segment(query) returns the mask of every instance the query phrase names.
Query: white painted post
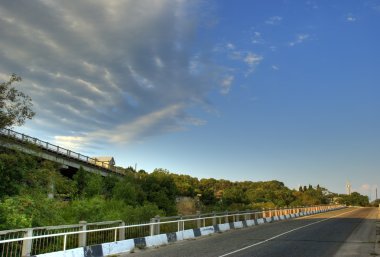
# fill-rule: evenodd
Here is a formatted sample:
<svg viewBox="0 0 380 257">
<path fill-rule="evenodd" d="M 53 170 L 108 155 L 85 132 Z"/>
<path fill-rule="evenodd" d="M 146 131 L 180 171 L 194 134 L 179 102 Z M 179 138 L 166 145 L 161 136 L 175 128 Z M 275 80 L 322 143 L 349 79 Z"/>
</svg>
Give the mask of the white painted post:
<svg viewBox="0 0 380 257">
<path fill-rule="evenodd" d="M 155 225 L 155 235 L 161 234 L 160 233 L 160 223 L 159 225 L 160 220 L 160 216 L 158 215 L 154 217 L 156 218 L 155 219 L 156 223 L 159 223 Z"/>
<path fill-rule="evenodd" d="M 244 216 L 244 220 L 246 220 L 246 221 L 250 219 L 250 215 L 249 210 L 246 210 L 246 212 Z"/>
<path fill-rule="evenodd" d="M 119 226 L 121 227 L 119 230 L 119 241 L 125 240 L 125 229 L 124 225 L 125 227 L 125 222 L 123 221 L 121 221 Z"/>
<path fill-rule="evenodd" d="M 197 222 L 197 228 L 200 228 L 201 227 L 201 223 L 200 216 L 201 218 L 200 214 L 200 211 L 196 211 L 197 219 L 198 217 Z"/>
<path fill-rule="evenodd" d="M 217 213 L 213 212 L 212 224 L 215 225 L 217 224 L 216 220 L 216 216 L 215 218 L 216 214 Z"/>
<path fill-rule="evenodd" d="M 21 256 L 24 257 L 29 256 L 31 255 L 32 245 L 32 240 L 30 239 L 26 239 L 28 240 L 23 240 L 22 248 L 22 252 Z M 32 237 L 33 235 L 33 229 L 31 228 L 29 229 L 27 229 L 24 234 L 24 237 Z"/>
<path fill-rule="evenodd" d="M 83 232 L 85 233 L 79 233 L 78 236 L 78 247 L 83 247 L 87 245 L 87 233 Z M 80 221 L 79 224 L 80 224 L 80 228 L 79 231 L 86 231 L 87 229 L 87 222 L 85 221 Z"/>
<path fill-rule="evenodd" d="M 155 227 L 153 223 L 155 223 L 155 218 L 151 218 L 150 223 L 151 223 L 150 226 L 150 236 L 153 236 L 155 232 Z"/>
</svg>

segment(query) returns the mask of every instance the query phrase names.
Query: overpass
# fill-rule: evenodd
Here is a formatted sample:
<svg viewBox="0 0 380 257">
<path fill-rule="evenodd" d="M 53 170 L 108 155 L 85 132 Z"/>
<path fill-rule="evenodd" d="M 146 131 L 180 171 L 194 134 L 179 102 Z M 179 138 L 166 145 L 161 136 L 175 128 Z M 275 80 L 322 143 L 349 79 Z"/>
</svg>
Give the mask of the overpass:
<svg viewBox="0 0 380 257">
<path fill-rule="evenodd" d="M 101 161 L 93 157 L 90 157 L 53 144 L 9 129 L 4 128 L 0 130 L 0 146 L 11 149 L 14 149 L 37 157 L 43 159 L 55 162 L 61 164 L 65 168 L 69 168 L 77 170 L 81 167 L 86 171 L 99 174 L 106 176 L 110 174 L 114 174 L 120 176 L 124 176 L 123 170 L 113 166 L 107 161 Z"/>
</svg>

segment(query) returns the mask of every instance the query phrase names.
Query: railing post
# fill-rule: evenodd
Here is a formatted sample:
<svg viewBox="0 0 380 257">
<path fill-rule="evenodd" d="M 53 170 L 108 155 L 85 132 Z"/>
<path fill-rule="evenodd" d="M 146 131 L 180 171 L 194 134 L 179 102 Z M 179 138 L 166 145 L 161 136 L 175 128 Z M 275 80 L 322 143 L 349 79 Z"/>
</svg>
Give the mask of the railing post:
<svg viewBox="0 0 380 257">
<path fill-rule="evenodd" d="M 151 223 L 150 226 L 150 236 L 153 236 L 155 232 L 155 227 L 153 223 L 155 223 L 156 219 L 155 218 L 151 218 L 150 223 Z"/>
<path fill-rule="evenodd" d="M 200 216 L 201 212 L 200 211 L 196 211 L 197 219 L 197 228 L 200 228 L 201 226 L 201 219 L 200 221 L 201 215 Z"/>
<path fill-rule="evenodd" d="M 119 226 L 121 227 L 119 230 L 119 241 L 125 240 L 125 229 L 124 225 L 125 227 L 125 222 L 123 221 L 121 221 Z"/>
<path fill-rule="evenodd" d="M 179 222 L 179 231 L 183 231 L 184 229 L 184 223 L 183 218 L 181 215 Z"/>
<path fill-rule="evenodd" d="M 228 212 L 227 210 L 225 213 L 225 223 L 229 223 Z"/>
<path fill-rule="evenodd" d="M 82 247 L 87 246 L 87 233 L 85 232 L 81 233 L 79 233 L 78 236 L 78 247 Z M 81 221 L 79 222 L 80 226 L 79 231 L 86 231 L 87 229 L 87 222 L 85 221 Z"/>
<path fill-rule="evenodd" d="M 215 225 L 217 224 L 216 217 L 216 215 L 215 210 L 213 213 L 212 224 Z"/>
<path fill-rule="evenodd" d="M 160 220 L 160 216 L 159 215 L 155 216 L 155 222 L 157 223 L 159 223 L 154 226 L 155 228 L 155 235 L 161 234 L 160 233 L 160 223 L 159 225 Z"/>
<path fill-rule="evenodd" d="M 249 214 L 250 210 L 246 210 L 246 212 L 244 216 L 244 219 L 247 220 L 245 221 L 250 220 L 250 212 Z"/>
<path fill-rule="evenodd" d="M 31 256 L 32 244 L 32 240 L 30 239 L 25 239 L 27 240 L 23 240 L 22 249 L 22 253 L 21 255 L 22 257 Z M 29 229 L 27 229 L 24 234 L 24 237 L 32 237 L 33 235 L 33 229 L 31 228 Z"/>
</svg>

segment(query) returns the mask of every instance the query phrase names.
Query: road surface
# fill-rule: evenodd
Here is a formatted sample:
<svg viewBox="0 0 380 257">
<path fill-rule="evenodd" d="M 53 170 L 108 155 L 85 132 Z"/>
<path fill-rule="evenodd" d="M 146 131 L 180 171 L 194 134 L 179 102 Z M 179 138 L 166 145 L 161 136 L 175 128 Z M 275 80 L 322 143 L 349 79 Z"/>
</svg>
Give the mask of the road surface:
<svg viewBox="0 0 380 257">
<path fill-rule="evenodd" d="M 300 218 L 272 223 L 264 224 L 258 226 L 230 231 L 200 238 L 178 242 L 173 244 L 153 249 L 136 250 L 132 253 L 120 255 L 126 257 L 193 257 L 215 257 L 236 256 L 241 257 L 246 256 L 253 257 L 267 256 L 265 257 L 277 256 L 281 257 L 288 256 L 294 257 L 331 256 L 380 256 L 380 252 L 376 252 L 375 245 L 376 240 L 379 240 L 379 236 L 376 237 L 376 224 L 379 212 L 378 208 L 347 208 L 341 210 L 324 213 Z"/>
</svg>

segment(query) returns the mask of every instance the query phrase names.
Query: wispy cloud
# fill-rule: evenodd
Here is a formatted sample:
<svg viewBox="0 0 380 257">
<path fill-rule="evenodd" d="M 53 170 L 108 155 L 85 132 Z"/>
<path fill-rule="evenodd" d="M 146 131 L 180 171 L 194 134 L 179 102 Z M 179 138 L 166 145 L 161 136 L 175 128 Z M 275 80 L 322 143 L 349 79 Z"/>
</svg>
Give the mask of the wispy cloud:
<svg viewBox="0 0 380 257">
<path fill-rule="evenodd" d="M 275 65 L 272 65 L 271 67 L 272 69 L 277 71 L 278 69 L 279 71 L 279 67 Z"/>
<path fill-rule="evenodd" d="M 189 108 L 207 103 L 206 94 L 211 90 L 219 90 L 216 82 L 221 77 L 215 71 L 206 48 L 198 49 L 196 34 L 201 15 L 195 15 L 202 11 L 201 2 L 174 1 L 168 0 L 110 1 L 43 1 L 24 1 L 20 4 L 13 1 L 0 1 L 1 58 L 0 69 L 5 74 L 16 73 L 23 77 L 26 92 L 31 95 L 35 104 L 37 115 L 29 125 L 57 136 L 54 140 L 65 145 L 76 147 L 77 143 L 83 143 L 84 138 L 96 138 L 100 140 L 122 141 L 139 140 L 144 137 L 182 128 L 187 125 L 199 125 L 203 122 L 190 122 L 198 119 L 187 114 Z"/>
<path fill-rule="evenodd" d="M 307 3 L 305 4 L 313 9 L 318 9 L 319 7 L 316 2 L 317 1 L 312 1 L 310 0 L 306 2 Z"/>
<path fill-rule="evenodd" d="M 357 191 L 363 195 L 367 195 L 373 199 L 375 196 L 375 191 L 377 187 L 378 189 L 378 185 L 374 184 L 367 184 L 369 183 L 360 185 L 359 189 Z"/>
<path fill-rule="evenodd" d="M 228 76 L 227 76 L 222 80 L 221 87 L 221 94 L 228 94 L 230 90 L 232 83 L 234 79 L 234 76 L 230 75 Z"/>
<path fill-rule="evenodd" d="M 223 77 L 219 80 L 223 82 L 221 82 L 220 87 L 223 89 L 220 91 L 223 95 L 229 92 L 230 89 L 226 90 L 227 86 L 231 83 L 233 83 L 234 79 L 240 74 L 242 74 L 246 77 L 252 73 L 261 62 L 265 58 L 261 55 L 248 50 L 243 50 L 231 43 L 226 44 L 220 44 L 214 47 L 214 51 L 220 53 L 224 54 L 226 56 L 228 61 L 232 60 L 237 62 L 237 65 L 230 67 L 225 69 L 225 73 L 227 71 L 232 74 Z M 226 78 L 230 78 L 232 75 L 232 79 L 225 80 Z M 241 64 L 244 64 L 242 69 Z M 257 31 L 257 35 L 261 35 L 258 33 Z"/>
<path fill-rule="evenodd" d="M 380 12 L 380 1 L 376 0 L 369 0 L 371 1 L 366 1 L 365 6 L 368 7 L 377 12 Z"/>
<path fill-rule="evenodd" d="M 295 40 L 288 43 L 290 44 L 287 45 L 291 46 L 294 46 L 298 44 L 300 44 L 309 39 L 310 37 L 310 35 L 308 34 L 299 34 L 297 35 Z"/>
<path fill-rule="evenodd" d="M 231 43 L 227 43 L 226 47 L 229 49 L 234 50 L 235 49 L 235 45 Z"/>
<path fill-rule="evenodd" d="M 283 19 L 282 17 L 278 16 L 273 16 L 271 17 L 265 21 L 266 24 L 271 25 L 276 25 L 280 24 Z"/>
<path fill-rule="evenodd" d="M 349 13 L 350 14 L 347 14 L 345 19 L 347 23 L 348 22 L 356 22 L 357 20 L 357 19 L 353 14 Z"/>
<path fill-rule="evenodd" d="M 251 67 L 256 65 L 260 63 L 262 61 L 263 57 L 258 55 L 251 52 L 248 52 L 244 59 L 244 61 L 247 65 Z"/>
<path fill-rule="evenodd" d="M 265 42 L 265 41 L 262 37 L 261 33 L 257 31 L 254 31 L 253 34 L 251 41 L 254 44 L 264 44 Z"/>
</svg>

